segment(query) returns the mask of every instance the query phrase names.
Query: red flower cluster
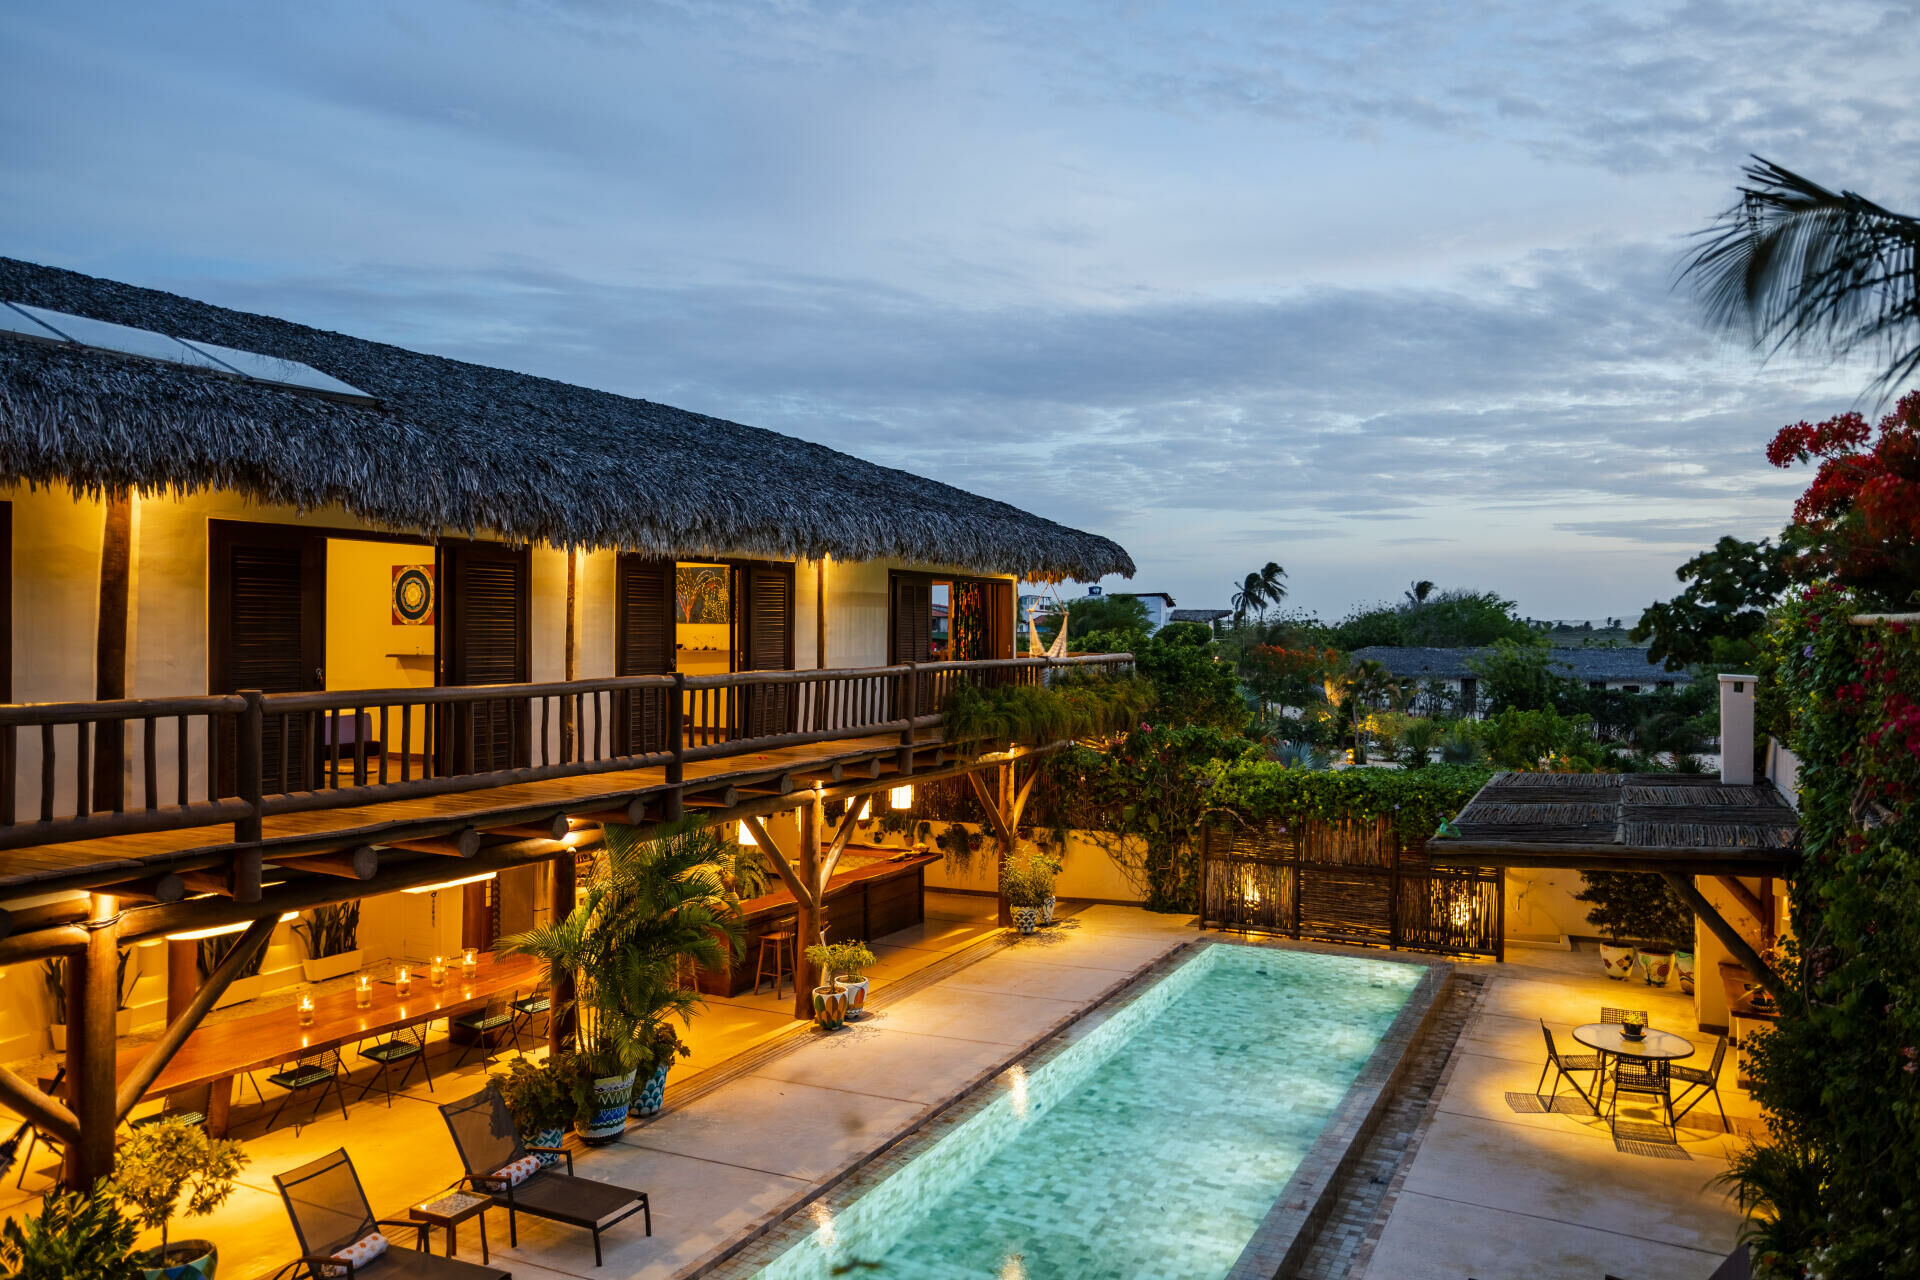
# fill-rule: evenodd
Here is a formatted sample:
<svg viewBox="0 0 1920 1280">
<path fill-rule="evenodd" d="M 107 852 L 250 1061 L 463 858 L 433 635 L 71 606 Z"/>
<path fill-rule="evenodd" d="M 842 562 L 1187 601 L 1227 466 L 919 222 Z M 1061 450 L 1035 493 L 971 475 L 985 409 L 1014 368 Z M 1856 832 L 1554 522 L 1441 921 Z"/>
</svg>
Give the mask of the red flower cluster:
<svg viewBox="0 0 1920 1280">
<path fill-rule="evenodd" d="M 1902 595 L 1920 585 L 1920 397 L 1920 392 L 1909 392 L 1877 426 L 1878 438 L 1859 413 L 1846 413 L 1813 425 L 1803 422 L 1782 429 L 1767 448 L 1768 461 L 1780 468 L 1821 459 L 1814 480 L 1795 505 L 1794 521 L 1806 535 L 1815 573 L 1830 574 L 1842 581 Z"/>
</svg>

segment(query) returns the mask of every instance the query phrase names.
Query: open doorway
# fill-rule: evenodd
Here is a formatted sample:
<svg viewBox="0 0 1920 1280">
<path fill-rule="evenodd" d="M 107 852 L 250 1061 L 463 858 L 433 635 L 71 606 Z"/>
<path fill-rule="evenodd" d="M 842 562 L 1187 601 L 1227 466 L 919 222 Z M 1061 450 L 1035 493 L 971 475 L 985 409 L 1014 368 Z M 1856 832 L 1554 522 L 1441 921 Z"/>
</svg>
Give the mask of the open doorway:
<svg viewBox="0 0 1920 1280">
<path fill-rule="evenodd" d="M 427 542 L 368 541 L 344 537 L 325 538 L 325 690 L 431 688 L 436 682 L 438 654 L 436 635 L 440 604 L 435 548 Z M 384 737 L 373 715 L 342 716 L 338 729 L 343 764 L 351 768 L 357 742 L 364 739 L 368 760 L 386 759 L 396 778 L 402 761 L 402 727 L 389 716 Z M 411 707 L 404 737 L 410 775 L 423 777 L 428 739 L 426 707 Z"/>
<path fill-rule="evenodd" d="M 898 571 L 891 574 L 889 634 L 889 663 L 953 660 L 964 661 L 1013 657 L 1013 583 L 1005 580 L 964 578 Z"/>
</svg>

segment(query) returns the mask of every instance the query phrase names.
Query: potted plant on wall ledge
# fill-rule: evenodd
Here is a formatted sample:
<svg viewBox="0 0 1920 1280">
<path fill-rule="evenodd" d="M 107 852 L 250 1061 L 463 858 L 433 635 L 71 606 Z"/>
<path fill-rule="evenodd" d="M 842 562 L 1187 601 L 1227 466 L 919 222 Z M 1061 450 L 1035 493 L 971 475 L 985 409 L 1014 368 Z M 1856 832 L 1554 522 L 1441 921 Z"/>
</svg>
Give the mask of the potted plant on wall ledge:
<svg viewBox="0 0 1920 1280">
<path fill-rule="evenodd" d="M 316 983 L 358 970 L 362 958 L 357 939 L 361 902 L 355 901 L 317 907 L 311 911 L 308 919 L 291 925 L 292 930 L 303 938 L 309 955 L 302 961 L 304 976 L 308 982 Z"/>
<path fill-rule="evenodd" d="M 1637 956 L 1644 981 L 1662 987 L 1671 979 L 1677 942 L 1691 942 L 1693 915 L 1658 874 L 1630 872 L 1582 872 L 1585 887 L 1575 898 L 1595 905 L 1585 918 L 1599 929 L 1604 940 L 1600 946 L 1603 969 L 1609 977 L 1624 981 L 1632 974 Z"/>
<path fill-rule="evenodd" d="M 1002 869 L 1001 890 L 1009 906 L 1014 926 L 1022 934 L 1032 934 L 1036 930 L 1042 909 L 1051 892 L 1051 876 L 1036 867 L 1031 859 L 1018 860 L 1009 858 Z"/>
<path fill-rule="evenodd" d="M 185 1194 L 187 1216 L 203 1216 L 216 1210 L 230 1195 L 237 1175 L 251 1159 L 236 1142 L 211 1138 L 198 1125 L 164 1121 L 137 1129 L 118 1147 L 110 1190 L 142 1227 L 161 1231 L 160 1248 L 148 1252 L 144 1274 L 148 1280 L 212 1280 L 217 1264 L 217 1249 L 211 1241 L 196 1238 L 169 1243 L 169 1224 Z"/>
<path fill-rule="evenodd" d="M 255 998 L 264 992 L 266 979 L 261 973 L 268 948 L 262 947 L 256 951 L 214 1005 L 219 1008 Z M 198 946 L 198 961 L 200 981 L 204 984 L 240 939 L 238 932 L 201 939 Z"/>
<path fill-rule="evenodd" d="M 844 990 L 846 997 L 845 1020 L 857 1020 L 863 1016 L 870 985 L 864 972 L 878 962 L 865 941 L 850 941 L 836 944 L 822 943 L 810 946 L 806 950 L 807 959 L 821 973 L 822 985 L 834 985 Z"/>
</svg>

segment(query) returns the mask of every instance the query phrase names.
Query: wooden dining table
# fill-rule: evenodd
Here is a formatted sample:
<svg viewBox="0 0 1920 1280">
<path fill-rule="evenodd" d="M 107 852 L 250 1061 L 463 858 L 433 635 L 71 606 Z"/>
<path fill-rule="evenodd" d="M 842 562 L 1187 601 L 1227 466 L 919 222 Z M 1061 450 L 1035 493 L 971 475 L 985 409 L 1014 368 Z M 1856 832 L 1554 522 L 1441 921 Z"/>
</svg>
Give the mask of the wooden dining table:
<svg viewBox="0 0 1920 1280">
<path fill-rule="evenodd" d="M 302 1027 L 297 1003 L 200 1026 L 190 1035 L 144 1096 L 150 1098 L 208 1085 L 207 1131 L 221 1138 L 227 1133 L 235 1076 L 292 1062 L 305 1055 L 482 1008 L 492 999 L 534 989 L 545 972 L 539 962 L 527 957 L 500 958 L 481 952 L 473 979 L 464 978 L 458 958 L 453 957 L 441 988 L 431 986 L 428 967 L 409 965 L 412 986 L 406 996 L 398 995 L 390 968 L 374 976 L 370 1005 L 360 1008 L 354 985 L 315 998 L 313 1024 Z M 122 1046 L 117 1055 L 117 1077 L 124 1078 L 151 1049 L 150 1043 Z"/>
</svg>

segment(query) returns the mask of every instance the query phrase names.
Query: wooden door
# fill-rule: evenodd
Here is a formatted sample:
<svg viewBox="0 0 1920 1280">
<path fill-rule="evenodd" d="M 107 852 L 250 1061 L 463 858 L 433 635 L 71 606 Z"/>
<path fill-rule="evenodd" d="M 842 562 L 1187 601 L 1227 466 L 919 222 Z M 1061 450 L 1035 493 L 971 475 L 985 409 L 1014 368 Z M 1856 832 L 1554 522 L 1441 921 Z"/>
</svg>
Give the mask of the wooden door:
<svg viewBox="0 0 1920 1280">
<path fill-rule="evenodd" d="M 748 564 L 735 568 L 738 670 L 790 670 L 794 668 L 794 570 L 791 564 Z M 790 732 L 794 727 L 794 711 L 798 704 L 792 685 L 747 687 L 743 700 L 740 722 L 745 736 L 758 737 Z"/>
<path fill-rule="evenodd" d="M 324 689 L 326 542 L 323 534 L 293 527 L 213 520 L 209 525 L 209 693 L 230 693 L 251 689 L 274 693 Z M 262 783 L 266 793 L 317 788 L 325 783 L 319 775 L 318 717 L 268 718 L 263 735 Z M 237 794 L 233 725 L 219 721 L 213 746 L 221 795 Z"/>
<path fill-rule="evenodd" d="M 930 661 L 932 654 L 932 580 L 928 575 L 895 572 L 890 575 L 888 638 L 888 665 Z M 930 714 L 934 709 L 934 678 L 923 674 L 918 680 L 914 696 L 915 714 Z M 897 717 L 905 714 L 905 706 L 897 706 L 892 713 Z"/>
<path fill-rule="evenodd" d="M 615 674 L 621 676 L 670 674 L 676 667 L 676 565 L 670 560 L 627 554 L 619 556 L 617 574 Z M 628 755 L 667 750 L 672 690 L 640 690 L 627 692 L 616 700 L 616 751 Z"/>
<path fill-rule="evenodd" d="M 498 543 L 457 541 L 442 543 L 437 557 L 442 599 L 438 615 L 441 686 L 520 684 L 530 681 L 530 558 L 528 550 Z M 531 759 L 529 706 L 523 699 L 504 697 L 487 703 L 449 705 L 438 716 L 438 768 L 444 773 L 488 772 L 527 765 Z"/>
</svg>

